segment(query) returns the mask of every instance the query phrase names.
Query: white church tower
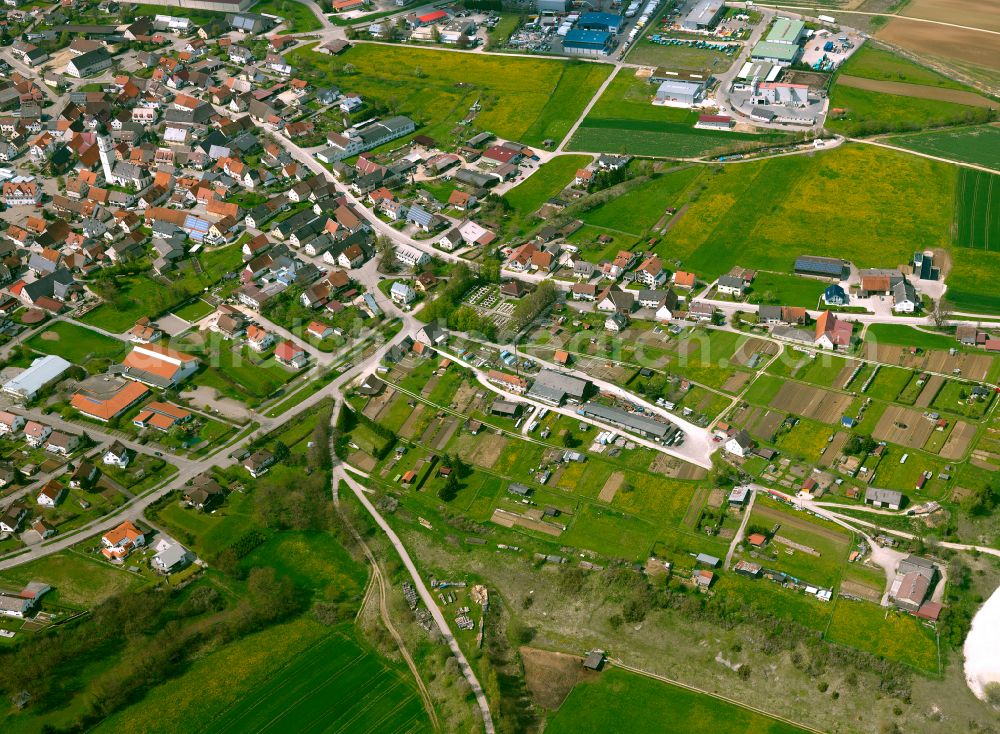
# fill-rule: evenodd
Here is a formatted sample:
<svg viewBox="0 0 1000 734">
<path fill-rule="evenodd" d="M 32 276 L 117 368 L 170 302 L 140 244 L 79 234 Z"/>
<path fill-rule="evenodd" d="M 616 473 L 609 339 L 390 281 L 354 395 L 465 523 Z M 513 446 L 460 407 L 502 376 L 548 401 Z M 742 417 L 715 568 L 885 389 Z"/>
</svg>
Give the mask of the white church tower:
<svg viewBox="0 0 1000 734">
<path fill-rule="evenodd" d="M 110 185 L 114 185 L 116 182 L 113 173 L 114 149 L 112 138 L 105 128 L 102 125 L 97 132 L 97 142 L 106 182 Z"/>
</svg>

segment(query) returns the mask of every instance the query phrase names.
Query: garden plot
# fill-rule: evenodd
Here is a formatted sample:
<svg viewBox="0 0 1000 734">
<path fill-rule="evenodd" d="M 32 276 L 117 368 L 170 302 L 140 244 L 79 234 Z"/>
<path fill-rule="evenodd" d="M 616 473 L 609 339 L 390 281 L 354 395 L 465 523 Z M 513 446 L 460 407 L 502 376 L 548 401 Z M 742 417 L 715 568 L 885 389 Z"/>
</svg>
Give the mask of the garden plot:
<svg viewBox="0 0 1000 734">
<path fill-rule="evenodd" d="M 951 460 L 960 460 L 964 458 L 977 432 L 977 425 L 961 421 L 955 423 L 951 433 L 940 452 L 940 457 Z"/>
<path fill-rule="evenodd" d="M 598 499 L 604 502 L 611 503 L 619 489 L 625 483 L 625 475 L 621 472 L 614 472 L 606 481 L 598 497 Z"/>
<path fill-rule="evenodd" d="M 940 375 L 933 375 L 928 380 L 914 403 L 914 407 L 928 407 L 937 395 L 945 381 L 944 377 Z"/>
<path fill-rule="evenodd" d="M 746 367 L 751 360 L 756 355 L 762 355 L 756 359 L 761 362 L 778 352 L 779 345 L 773 342 L 767 340 L 756 338 L 749 338 L 741 345 L 736 350 L 730 359 L 730 362 L 741 367 Z M 752 368 L 758 366 L 756 363 Z"/>
<path fill-rule="evenodd" d="M 852 402 L 852 397 L 819 388 L 797 383 L 785 382 L 770 403 L 772 407 L 826 423 L 834 424 L 838 422 Z"/>
<path fill-rule="evenodd" d="M 736 372 L 727 379 L 720 389 L 725 392 L 734 393 L 738 393 L 752 377 L 751 373 L 743 372 Z"/>
<path fill-rule="evenodd" d="M 822 466 L 827 467 L 831 466 L 839 456 L 841 451 L 848 440 L 849 434 L 839 430 L 834 436 L 833 441 L 829 443 L 826 450 L 822 456 L 818 459 L 817 463 Z"/>
<path fill-rule="evenodd" d="M 921 354 L 914 354 L 910 348 L 896 345 L 877 344 L 874 357 L 875 361 L 914 369 L 946 374 L 960 374 L 964 377 L 975 380 L 984 380 L 989 372 L 993 359 L 990 355 L 959 352 L 953 355 L 946 351 L 928 350 Z"/>
<path fill-rule="evenodd" d="M 872 433 L 873 438 L 897 444 L 916 449 L 921 449 L 930 437 L 935 427 L 934 423 L 924 417 L 920 411 L 895 405 L 890 405 L 886 409 Z"/>
</svg>

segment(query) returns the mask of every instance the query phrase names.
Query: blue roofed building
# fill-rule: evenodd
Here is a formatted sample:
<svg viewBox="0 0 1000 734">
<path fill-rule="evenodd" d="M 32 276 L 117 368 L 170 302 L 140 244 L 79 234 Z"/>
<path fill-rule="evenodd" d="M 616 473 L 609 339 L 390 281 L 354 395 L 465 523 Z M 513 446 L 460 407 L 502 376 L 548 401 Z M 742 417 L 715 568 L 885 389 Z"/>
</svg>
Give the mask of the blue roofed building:
<svg viewBox="0 0 1000 734">
<path fill-rule="evenodd" d="M 593 12 L 587 12 L 582 15 L 576 25 L 576 28 L 589 31 L 601 31 L 613 33 L 617 33 L 621 26 L 622 20 L 621 16 L 613 13 Z"/>
<path fill-rule="evenodd" d="M 578 55 L 593 56 L 607 55 L 614 49 L 614 42 L 611 33 L 604 31 L 593 31 L 577 29 L 572 29 L 565 35 L 563 42 L 563 48 L 566 53 Z"/>
</svg>

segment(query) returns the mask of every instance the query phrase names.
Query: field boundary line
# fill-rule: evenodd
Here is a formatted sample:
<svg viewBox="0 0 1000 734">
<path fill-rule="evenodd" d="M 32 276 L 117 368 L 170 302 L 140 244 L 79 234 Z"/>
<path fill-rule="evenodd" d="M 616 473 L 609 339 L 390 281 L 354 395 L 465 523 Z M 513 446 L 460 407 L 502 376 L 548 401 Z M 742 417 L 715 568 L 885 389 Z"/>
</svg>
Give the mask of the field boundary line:
<svg viewBox="0 0 1000 734">
<path fill-rule="evenodd" d="M 628 671 L 693 692 L 708 696 L 726 702 L 744 709 L 816 734 L 826 734 L 821 730 L 813 727 L 764 710 L 720 694 L 714 693 L 655 673 L 631 666 L 618 659 L 610 659 L 614 665 Z"/>
</svg>

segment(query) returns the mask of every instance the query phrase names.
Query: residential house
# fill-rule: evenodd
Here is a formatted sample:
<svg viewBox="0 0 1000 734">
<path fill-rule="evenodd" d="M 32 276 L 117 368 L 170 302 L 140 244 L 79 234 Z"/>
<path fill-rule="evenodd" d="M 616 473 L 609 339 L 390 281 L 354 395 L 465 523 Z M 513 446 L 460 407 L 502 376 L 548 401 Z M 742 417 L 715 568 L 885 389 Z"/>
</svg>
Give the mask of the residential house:
<svg viewBox="0 0 1000 734">
<path fill-rule="evenodd" d="M 53 508 L 60 504 L 65 497 L 67 491 L 66 487 L 55 480 L 50 480 L 40 489 L 35 502 L 42 507 Z"/>
<path fill-rule="evenodd" d="M 126 469 L 131 460 L 131 454 L 128 448 L 117 439 L 108 449 L 104 454 L 102 458 L 103 463 L 108 466 L 114 466 L 120 469 Z"/>
<path fill-rule="evenodd" d="M 130 521 L 126 521 L 104 534 L 101 539 L 102 553 L 109 561 L 121 562 L 134 550 L 145 545 L 145 535 Z"/>
</svg>

